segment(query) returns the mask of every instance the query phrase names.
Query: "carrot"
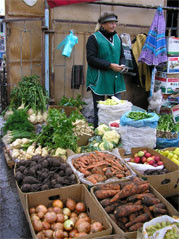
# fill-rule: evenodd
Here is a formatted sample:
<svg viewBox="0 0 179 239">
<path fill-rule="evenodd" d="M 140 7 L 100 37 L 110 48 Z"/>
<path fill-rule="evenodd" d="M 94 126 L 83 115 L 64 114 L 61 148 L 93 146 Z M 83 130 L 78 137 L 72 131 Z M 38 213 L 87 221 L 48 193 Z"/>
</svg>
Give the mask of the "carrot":
<svg viewBox="0 0 179 239">
<path fill-rule="evenodd" d="M 141 200 L 137 200 L 134 204 L 135 205 L 142 205 L 142 201 Z"/>
<path fill-rule="evenodd" d="M 108 189 L 110 190 L 97 190 L 95 193 L 96 197 L 99 199 L 104 199 L 115 195 L 117 191 L 118 190 L 112 190 Z"/>
<path fill-rule="evenodd" d="M 142 205 L 121 205 L 123 206 L 118 206 L 114 212 L 114 214 L 117 218 L 120 217 L 127 216 L 133 213 L 134 212 L 141 210 L 143 207 Z"/>
<path fill-rule="evenodd" d="M 155 208 L 154 207 L 153 212 L 159 214 L 157 213 L 162 214 L 166 214 L 168 212 L 166 211 L 168 210 L 159 208 Z"/>
<path fill-rule="evenodd" d="M 146 196 L 150 196 L 155 197 L 154 194 L 150 193 L 144 193 L 142 194 L 136 194 L 128 197 L 127 200 L 128 201 L 133 201 L 142 199 L 142 197 Z"/>
<path fill-rule="evenodd" d="M 111 205 L 110 200 L 110 198 L 106 198 L 102 200 L 101 199 L 100 203 L 103 207 L 107 207 L 107 206 Z"/>
<path fill-rule="evenodd" d="M 120 190 L 121 186 L 120 188 L 120 184 L 116 183 L 107 183 L 109 184 L 104 184 L 96 186 L 96 188 L 94 189 L 98 190 L 105 189 Z"/>
<path fill-rule="evenodd" d="M 149 210 L 153 211 L 154 208 L 158 208 L 165 209 L 167 207 L 162 203 L 158 203 L 160 204 L 156 204 L 154 205 L 149 207 Z"/>
<path fill-rule="evenodd" d="M 114 202 L 118 200 L 119 199 L 127 197 L 132 195 L 141 193 L 147 189 L 148 189 L 149 185 L 150 184 L 146 183 L 141 185 L 136 185 L 133 183 L 129 184 L 128 184 L 124 186 L 122 190 L 117 193 L 111 200 L 111 202 Z"/>
<path fill-rule="evenodd" d="M 151 213 L 148 207 L 147 206 L 143 206 L 143 210 L 147 215 L 148 213 L 148 215 L 150 218 L 151 220 L 153 218 Z"/>
<path fill-rule="evenodd" d="M 104 208 L 104 209 L 108 214 L 113 212 L 119 204 L 118 203 L 114 203 L 114 204 L 108 206 Z"/>
<path fill-rule="evenodd" d="M 86 179 L 94 184 L 96 184 L 98 182 L 102 182 L 106 180 L 106 176 L 105 175 L 95 174 L 91 174 L 90 176 L 86 177 Z"/>
<path fill-rule="evenodd" d="M 131 213 L 133 214 L 129 215 L 129 221 L 133 221 L 136 217 L 135 213 Z"/>
<path fill-rule="evenodd" d="M 148 196 L 144 196 L 142 199 L 142 203 L 150 206 L 156 204 L 160 203 L 160 200 L 154 197 Z"/>
<path fill-rule="evenodd" d="M 124 225 L 127 227 L 130 227 L 134 224 L 142 222 L 145 222 L 149 220 L 150 218 L 148 214 L 145 213 L 137 217 L 132 221 Z"/>
<path fill-rule="evenodd" d="M 136 231 L 141 227 L 143 226 L 143 223 L 136 223 L 136 224 L 131 226 L 130 228 L 129 226 L 129 231 L 131 232 L 132 231 Z"/>
</svg>

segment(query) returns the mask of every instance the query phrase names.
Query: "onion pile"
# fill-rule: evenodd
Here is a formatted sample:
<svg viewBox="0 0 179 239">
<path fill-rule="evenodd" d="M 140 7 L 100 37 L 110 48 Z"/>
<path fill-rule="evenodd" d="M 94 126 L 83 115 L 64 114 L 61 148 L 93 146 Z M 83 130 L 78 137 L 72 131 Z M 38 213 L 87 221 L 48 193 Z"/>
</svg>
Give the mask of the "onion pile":
<svg viewBox="0 0 179 239">
<path fill-rule="evenodd" d="M 86 211 L 86 205 L 82 202 L 75 202 L 72 198 L 68 198 L 64 206 L 63 202 L 59 199 L 54 200 L 51 206 L 47 208 L 45 205 L 39 205 L 35 207 L 29 209 L 31 221 L 35 232 L 38 239 L 52 239 L 67 238 L 84 237 L 90 233 L 95 233 L 103 230 L 103 226 L 101 222 L 94 221 L 89 217 Z"/>
</svg>

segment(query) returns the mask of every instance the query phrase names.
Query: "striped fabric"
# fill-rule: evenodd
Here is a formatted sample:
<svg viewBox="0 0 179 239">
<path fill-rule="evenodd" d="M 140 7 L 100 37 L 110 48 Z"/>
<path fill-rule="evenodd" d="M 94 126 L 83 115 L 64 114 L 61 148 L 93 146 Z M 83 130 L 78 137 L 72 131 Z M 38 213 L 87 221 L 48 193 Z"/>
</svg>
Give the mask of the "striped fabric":
<svg viewBox="0 0 179 239">
<path fill-rule="evenodd" d="M 155 65 L 155 66 L 159 65 L 159 64 L 167 61 L 167 50 L 166 46 L 165 29 L 165 21 L 162 8 L 160 6 L 157 10 L 150 28 L 148 35 L 141 52 L 140 56 L 138 60 L 139 62 L 141 61 L 147 64 L 148 65 Z"/>
</svg>

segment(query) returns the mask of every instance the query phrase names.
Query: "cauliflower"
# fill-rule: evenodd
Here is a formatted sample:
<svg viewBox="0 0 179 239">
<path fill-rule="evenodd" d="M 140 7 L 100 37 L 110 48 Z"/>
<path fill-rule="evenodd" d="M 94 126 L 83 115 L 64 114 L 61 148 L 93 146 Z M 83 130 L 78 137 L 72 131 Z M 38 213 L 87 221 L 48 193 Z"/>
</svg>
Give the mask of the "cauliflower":
<svg viewBox="0 0 179 239">
<path fill-rule="evenodd" d="M 103 151 L 104 150 L 109 150 L 113 149 L 113 144 L 110 142 L 105 141 L 105 142 L 100 143 L 99 145 L 99 149 Z"/>
<path fill-rule="evenodd" d="M 95 134 L 98 135 L 103 136 L 105 132 L 110 130 L 110 129 L 107 125 L 103 124 L 99 125 L 95 130 Z"/>
<path fill-rule="evenodd" d="M 102 138 L 103 141 L 107 141 L 112 143 L 117 144 L 119 143 L 120 136 L 116 131 L 113 130 L 105 132 Z"/>
<path fill-rule="evenodd" d="M 59 147 L 58 147 L 55 152 L 55 156 L 67 155 L 66 154 L 66 150 Z"/>
</svg>

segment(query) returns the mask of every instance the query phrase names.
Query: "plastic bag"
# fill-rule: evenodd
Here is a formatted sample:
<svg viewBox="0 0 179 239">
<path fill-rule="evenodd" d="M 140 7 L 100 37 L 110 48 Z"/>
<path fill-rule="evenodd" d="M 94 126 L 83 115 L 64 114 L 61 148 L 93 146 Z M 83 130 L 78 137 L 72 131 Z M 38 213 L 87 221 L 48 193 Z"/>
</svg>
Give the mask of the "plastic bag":
<svg viewBox="0 0 179 239">
<path fill-rule="evenodd" d="M 178 233 L 179 233 L 179 228 L 174 225 L 164 227 L 164 228 L 158 230 L 154 233 L 152 237 L 148 235 L 147 230 L 146 232 L 147 227 L 156 225 L 158 223 L 166 222 L 175 223 L 179 223 L 179 219 L 175 219 L 169 216 L 165 215 L 158 217 L 151 220 L 150 221 L 143 224 L 142 237 L 142 239 L 163 239 L 168 230 L 171 230 L 173 226 L 175 226 Z"/>
<path fill-rule="evenodd" d="M 123 102 L 125 103 L 120 103 L 116 105 L 110 105 L 98 104 L 97 107 L 99 108 L 98 113 L 98 124 L 104 124 L 108 125 L 110 121 L 115 121 L 120 119 L 124 113 L 130 111 L 132 107 L 132 103 L 128 101 Z"/>
<path fill-rule="evenodd" d="M 178 139 L 173 139 L 161 138 L 157 138 L 156 145 L 157 148 L 162 149 L 172 147 L 179 147 L 179 133 L 178 135 Z"/>
<path fill-rule="evenodd" d="M 136 121 L 127 117 L 127 115 L 131 112 L 128 112 L 124 114 L 120 119 L 120 125 L 125 126 L 132 126 L 138 128 L 143 127 L 147 127 L 156 128 L 158 124 L 159 116 L 157 114 L 153 113 L 149 113 L 152 117 L 150 118 L 139 120 Z"/>
<path fill-rule="evenodd" d="M 131 153 L 131 148 L 138 147 L 144 147 L 155 148 L 156 144 L 156 128 L 147 127 L 143 127 L 137 128 L 130 126 L 120 126 L 119 132 L 121 136 L 122 147 L 125 149 L 127 155 Z"/>
<path fill-rule="evenodd" d="M 78 37 L 73 34 L 73 30 L 71 30 L 69 35 L 67 35 L 65 39 L 57 46 L 57 49 L 62 51 L 62 55 L 68 57 L 70 57 L 72 50 L 73 46 L 78 43 Z"/>
</svg>

